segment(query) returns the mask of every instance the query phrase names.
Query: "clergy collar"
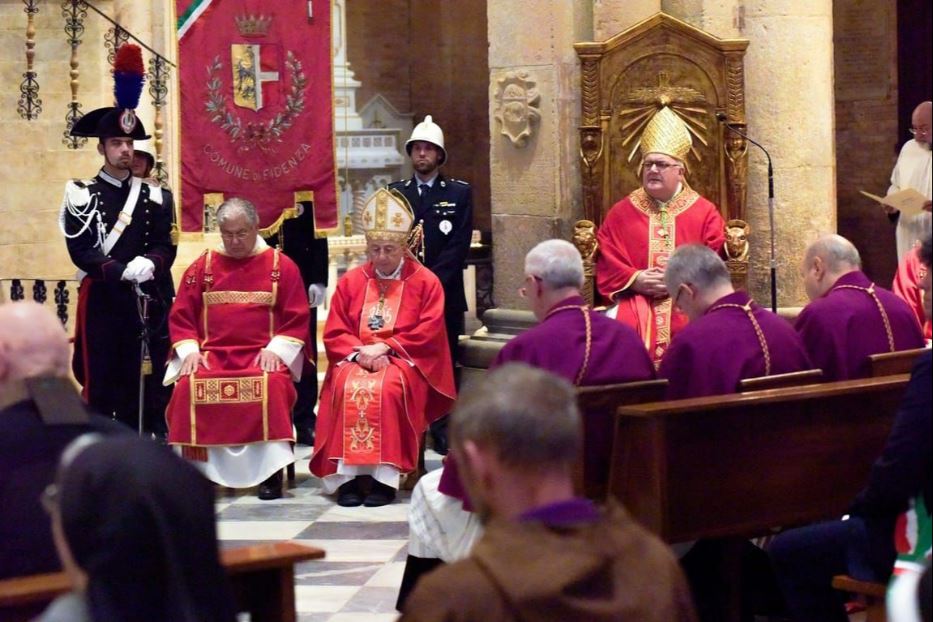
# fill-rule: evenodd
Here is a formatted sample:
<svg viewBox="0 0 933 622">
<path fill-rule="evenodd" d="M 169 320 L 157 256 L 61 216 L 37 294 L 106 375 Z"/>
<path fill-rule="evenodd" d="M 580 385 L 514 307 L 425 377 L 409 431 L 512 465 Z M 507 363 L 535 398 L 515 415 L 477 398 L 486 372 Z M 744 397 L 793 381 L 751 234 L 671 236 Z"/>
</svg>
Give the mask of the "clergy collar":
<svg viewBox="0 0 933 622">
<path fill-rule="evenodd" d="M 386 275 L 384 274 L 373 266 L 374 272 L 379 279 L 390 280 L 399 280 L 400 278 L 405 261 L 404 256 L 400 261 L 396 269 L 390 274 Z"/>
<path fill-rule="evenodd" d="M 565 309 L 569 309 L 579 307 L 587 304 L 581 295 L 572 295 L 574 296 L 569 296 L 559 301 L 550 307 L 544 317 L 549 317 L 554 313 Z"/>
<path fill-rule="evenodd" d="M 257 235 L 255 246 L 247 257 L 252 257 L 260 254 L 269 248 L 269 246 L 261 236 Z M 215 252 L 225 256 L 229 256 L 225 249 L 222 240 L 215 249 Z"/>
<path fill-rule="evenodd" d="M 430 188 L 434 188 L 433 187 L 439 176 L 439 170 L 436 169 L 433 176 L 429 179 L 425 181 L 421 180 L 416 174 L 412 177 L 417 188 L 422 185 L 426 185 Z"/>
<path fill-rule="evenodd" d="M 704 315 L 708 314 L 716 310 L 723 305 L 732 304 L 737 304 L 741 306 L 754 302 L 745 291 L 737 290 L 718 299 L 709 306 L 703 314 Z"/>
<path fill-rule="evenodd" d="M 659 210 L 663 210 L 667 208 L 667 207 L 684 189 L 684 183 L 679 183 L 674 193 L 671 198 L 666 201 L 660 201 L 649 196 L 657 206 Z"/>
<path fill-rule="evenodd" d="M 118 188 L 122 188 L 125 182 L 129 180 L 131 176 L 131 172 L 127 171 L 127 176 L 121 180 L 111 175 L 101 168 L 98 175 L 102 180 Z"/>
</svg>

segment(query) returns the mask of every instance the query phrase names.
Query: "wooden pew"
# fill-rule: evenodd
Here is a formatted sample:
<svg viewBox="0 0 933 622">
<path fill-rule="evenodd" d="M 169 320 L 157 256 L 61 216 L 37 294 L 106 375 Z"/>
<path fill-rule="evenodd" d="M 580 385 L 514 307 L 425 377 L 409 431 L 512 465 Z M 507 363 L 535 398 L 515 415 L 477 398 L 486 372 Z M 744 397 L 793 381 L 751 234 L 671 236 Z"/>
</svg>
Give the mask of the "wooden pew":
<svg viewBox="0 0 933 622">
<path fill-rule="evenodd" d="M 909 374 L 918 356 L 926 350 L 926 348 L 920 348 L 916 349 L 906 350 L 871 355 L 868 357 L 869 377 L 877 377 L 907 373 Z"/>
<path fill-rule="evenodd" d="M 324 558 L 324 550 L 291 542 L 278 542 L 221 550 L 221 556 L 239 611 L 249 613 L 251 622 L 295 622 L 294 564 L 302 561 Z M 0 581 L 0 618 L 6 622 L 27 621 L 40 612 L 56 597 L 72 588 L 66 573 L 59 572 L 9 579 Z"/>
<path fill-rule="evenodd" d="M 617 414 L 609 490 L 647 527 L 671 543 L 708 537 L 761 535 L 776 527 L 800 524 L 841 515 L 866 481 L 872 463 L 881 451 L 910 376 L 904 375 L 845 381 L 702 398 L 619 407 Z"/>
<path fill-rule="evenodd" d="M 615 411 L 619 406 L 663 400 L 668 381 L 662 379 L 618 384 L 577 387 L 577 402 L 583 419 L 583 452 L 574 472 L 575 486 L 579 494 L 595 500 L 602 500 L 606 497 L 611 459 Z"/>
<path fill-rule="evenodd" d="M 811 369 L 802 371 L 743 379 L 739 381 L 738 392 L 745 392 L 769 389 L 773 389 L 819 383 L 823 381 L 823 374 L 821 369 Z"/>
</svg>

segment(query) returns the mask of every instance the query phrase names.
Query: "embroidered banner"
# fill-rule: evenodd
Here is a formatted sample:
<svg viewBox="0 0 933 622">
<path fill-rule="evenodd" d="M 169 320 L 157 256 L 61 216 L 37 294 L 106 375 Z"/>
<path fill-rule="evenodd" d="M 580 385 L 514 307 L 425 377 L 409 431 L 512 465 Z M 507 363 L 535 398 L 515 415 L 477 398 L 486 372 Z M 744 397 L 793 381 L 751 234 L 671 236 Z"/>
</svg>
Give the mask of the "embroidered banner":
<svg viewBox="0 0 933 622">
<path fill-rule="evenodd" d="M 332 79 L 331 0 L 311 0 L 307 2 L 259 2 L 255 0 L 177 0 L 181 123 L 181 232 L 203 232 L 205 205 L 216 200 L 216 195 L 245 197 L 256 205 L 260 216 L 260 227 L 276 229 L 283 218 L 295 215 L 296 202 L 313 200 L 316 230 L 321 233 L 337 228 Z"/>
</svg>

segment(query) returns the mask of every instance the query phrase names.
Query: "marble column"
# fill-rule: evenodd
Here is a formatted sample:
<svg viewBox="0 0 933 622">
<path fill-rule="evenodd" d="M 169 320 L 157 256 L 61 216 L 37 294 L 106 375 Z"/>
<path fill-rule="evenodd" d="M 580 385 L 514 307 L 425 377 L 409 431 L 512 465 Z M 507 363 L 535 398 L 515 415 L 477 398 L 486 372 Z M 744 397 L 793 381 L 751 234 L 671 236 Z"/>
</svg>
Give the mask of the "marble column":
<svg viewBox="0 0 933 622">
<path fill-rule="evenodd" d="M 593 0 L 488 0 L 490 92 L 490 133 L 491 204 L 495 277 L 494 301 L 498 307 L 524 308 L 516 292 L 523 278 L 524 254 L 538 242 L 551 237 L 568 237 L 574 220 L 582 215 L 577 130 L 579 123 L 579 66 L 572 43 L 592 38 Z M 525 110 L 524 117 L 509 114 L 516 109 Z M 522 138 L 518 136 L 526 129 L 530 132 Z"/>
</svg>

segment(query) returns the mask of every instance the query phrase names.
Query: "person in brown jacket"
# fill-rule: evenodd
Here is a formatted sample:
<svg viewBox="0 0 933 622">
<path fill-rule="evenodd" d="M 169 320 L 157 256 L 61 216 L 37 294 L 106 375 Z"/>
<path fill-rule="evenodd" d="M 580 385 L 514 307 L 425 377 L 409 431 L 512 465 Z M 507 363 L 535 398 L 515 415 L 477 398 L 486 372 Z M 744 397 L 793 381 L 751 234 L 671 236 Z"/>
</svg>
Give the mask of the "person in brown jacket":
<svg viewBox="0 0 933 622">
<path fill-rule="evenodd" d="M 581 446 L 581 423 L 573 387 L 564 378 L 514 362 L 489 373 L 480 383 L 463 392 L 451 420 L 452 449 L 461 468 L 460 474 L 475 510 L 487 528 L 469 558 L 441 567 L 421 579 L 405 604 L 400 622 L 535 621 L 696 622 L 689 589 L 672 552 L 656 537 L 637 524 L 620 505 L 610 502 L 602 508 L 573 494 L 572 471 Z"/>
</svg>

